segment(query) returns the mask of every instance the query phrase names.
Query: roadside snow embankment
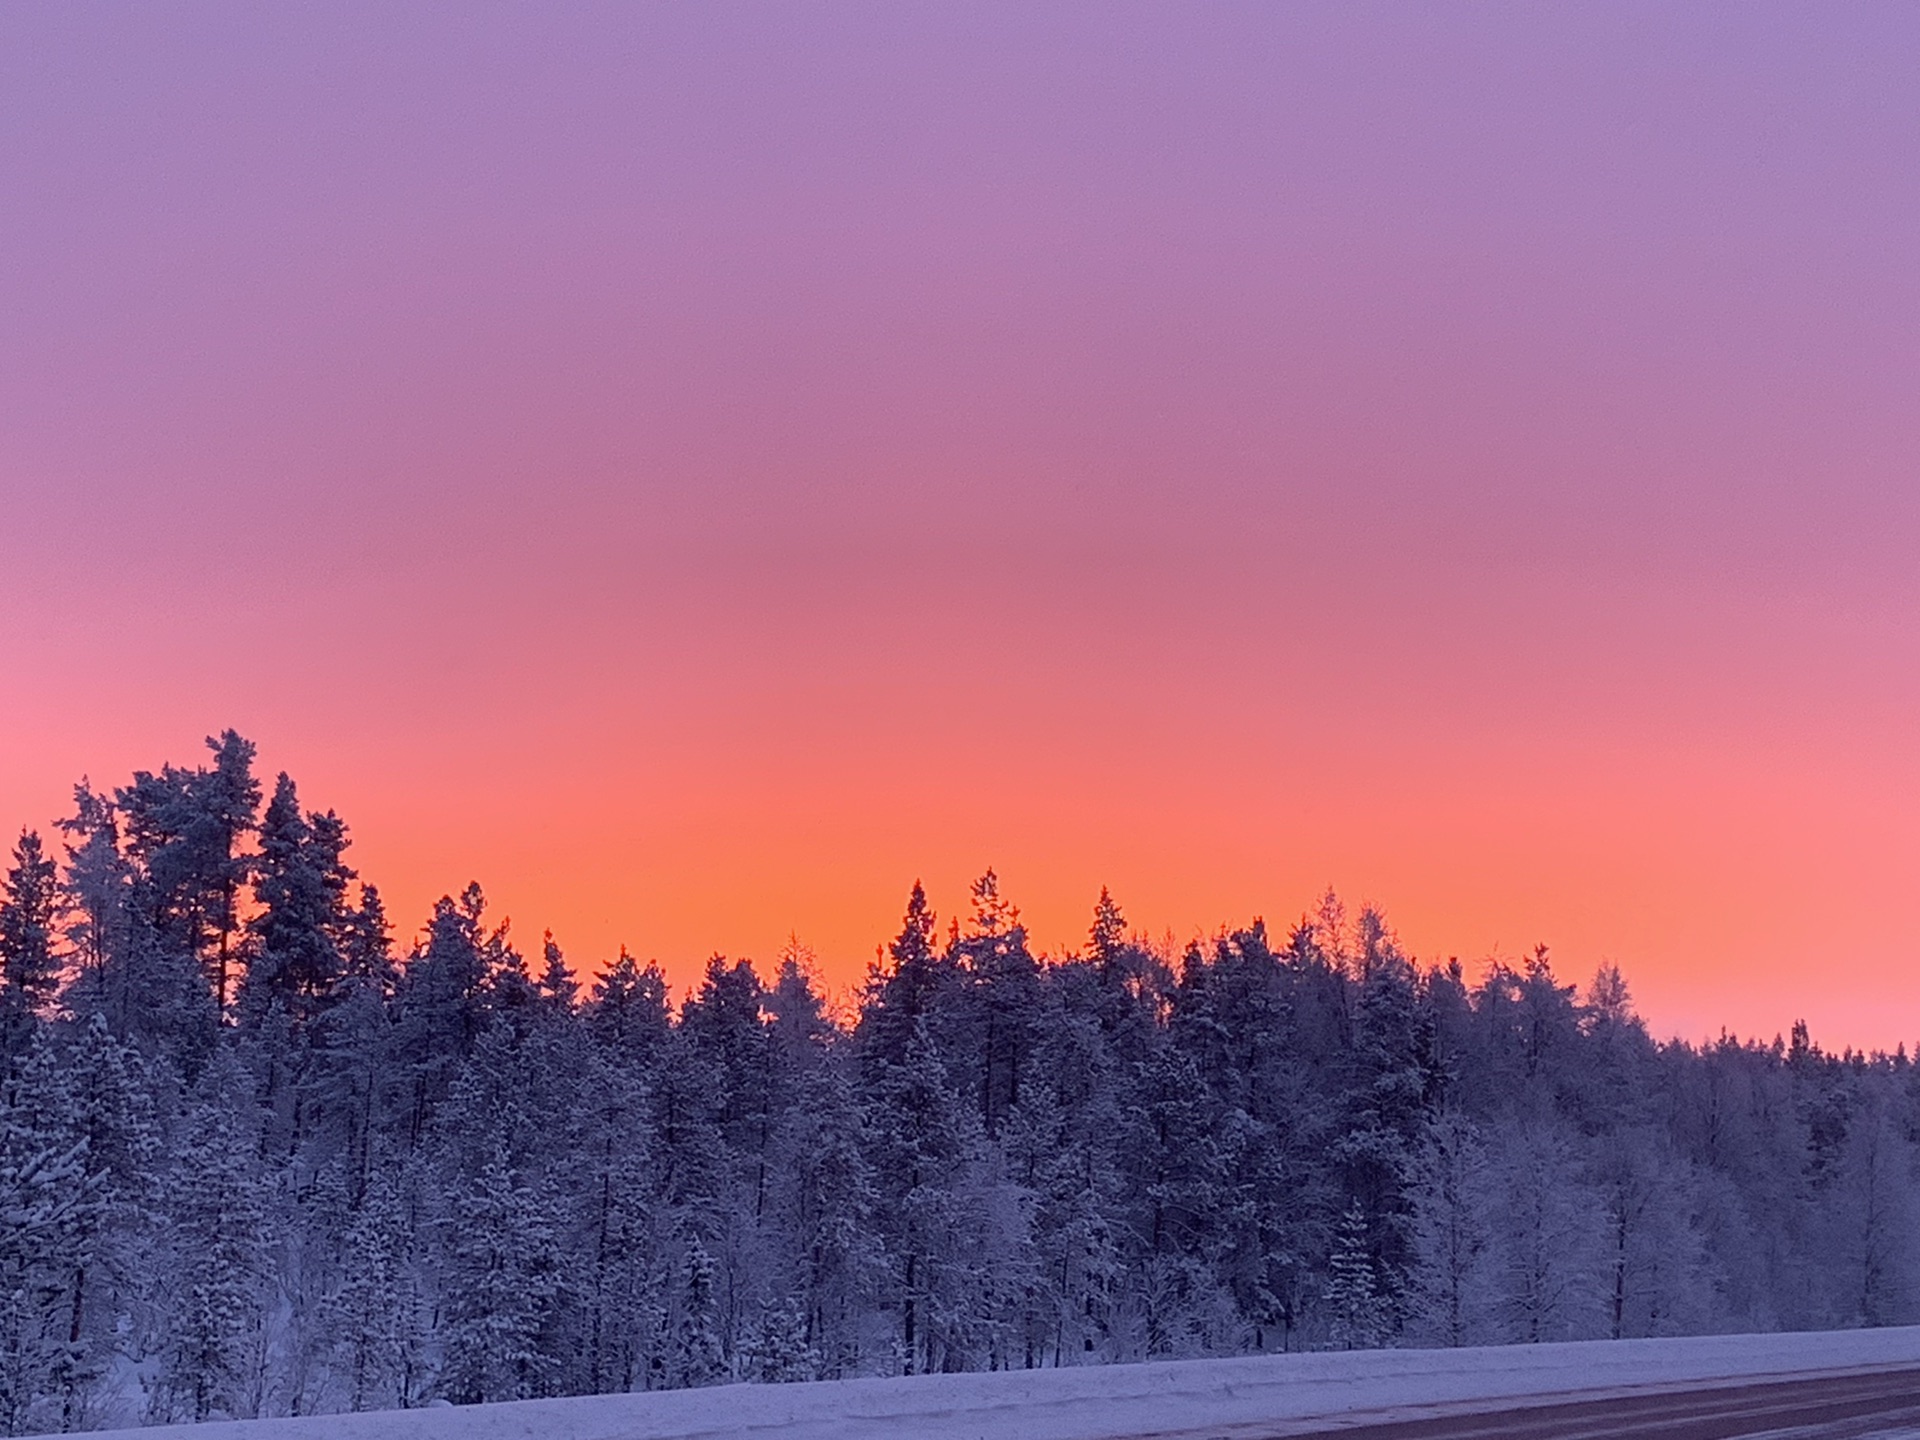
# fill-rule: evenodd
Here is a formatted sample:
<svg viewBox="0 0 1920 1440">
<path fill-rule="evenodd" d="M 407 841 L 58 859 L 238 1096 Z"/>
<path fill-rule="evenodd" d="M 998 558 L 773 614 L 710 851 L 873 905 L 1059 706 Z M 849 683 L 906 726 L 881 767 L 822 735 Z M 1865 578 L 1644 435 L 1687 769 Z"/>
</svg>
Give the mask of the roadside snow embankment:
<svg viewBox="0 0 1920 1440">
<path fill-rule="evenodd" d="M 1357 1419 L 1409 1418 L 1436 1409 L 1496 1407 L 1534 1396 L 1595 1395 L 1649 1385 L 1679 1387 L 1852 1368 L 1920 1365 L 1920 1326 L 1881 1330 L 1589 1342 L 1463 1349 L 1301 1354 L 1060 1369 L 726 1387 L 405 1411 L 215 1423 L 191 1428 L 194 1440 L 695 1440 L 989 1440 L 1109 1440 L 1239 1424 L 1310 1428 Z M 149 1429 L 104 1433 L 119 1440 L 155 1434 Z"/>
</svg>

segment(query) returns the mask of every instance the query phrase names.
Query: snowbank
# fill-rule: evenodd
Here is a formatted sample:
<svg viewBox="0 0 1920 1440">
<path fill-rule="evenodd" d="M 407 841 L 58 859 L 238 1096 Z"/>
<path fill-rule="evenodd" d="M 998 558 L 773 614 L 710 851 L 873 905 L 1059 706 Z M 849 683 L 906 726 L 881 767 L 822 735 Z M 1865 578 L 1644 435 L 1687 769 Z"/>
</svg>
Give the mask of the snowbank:
<svg viewBox="0 0 1920 1440">
<path fill-rule="evenodd" d="M 1920 1327 L 1879 1330 L 1595 1342 L 1467 1349 L 1328 1353 L 762 1386 L 751 1385 L 424 1410 L 217 1423 L 192 1428 L 195 1440 L 691 1440 L 748 1437 L 782 1440 L 1099 1440 L 1250 1422 L 1310 1423 L 1516 1399 L 1879 1366 L 1920 1365 Z M 155 1434 L 152 1429 L 105 1432 L 122 1440 Z"/>
</svg>

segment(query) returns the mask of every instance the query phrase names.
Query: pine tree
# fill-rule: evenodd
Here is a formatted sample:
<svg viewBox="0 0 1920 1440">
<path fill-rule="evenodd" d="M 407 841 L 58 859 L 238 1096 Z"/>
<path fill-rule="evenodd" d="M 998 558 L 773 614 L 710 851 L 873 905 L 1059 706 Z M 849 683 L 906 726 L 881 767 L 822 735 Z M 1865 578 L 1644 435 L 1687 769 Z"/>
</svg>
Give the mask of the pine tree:
<svg viewBox="0 0 1920 1440">
<path fill-rule="evenodd" d="M 882 1227 L 892 1267 L 889 1286 L 900 1320 L 900 1361 L 907 1374 L 937 1368 L 948 1341 L 951 1320 L 968 1312 L 960 1296 L 966 1281 L 956 1214 L 959 1187 L 977 1144 L 977 1118 L 957 1102 L 948 1085 L 946 1070 L 922 1016 L 914 1021 L 901 1063 L 887 1065 L 868 1091 L 867 1123 Z"/>
<path fill-rule="evenodd" d="M 256 1411 L 265 1299 L 265 1209 L 261 1181 L 253 1166 L 257 1149 L 240 1108 L 252 1085 L 233 1056 L 223 1054 L 208 1070 L 177 1145 L 169 1204 L 169 1300 L 160 1402 L 161 1417 L 202 1421 L 220 1416 L 242 1418 Z"/>
<path fill-rule="evenodd" d="M 497 1142 L 481 1168 L 462 1183 L 453 1200 L 451 1224 L 443 1259 L 446 1319 L 442 1333 L 447 1356 L 440 1386 L 456 1404 L 534 1398 L 553 1393 L 562 1358 L 553 1323 L 561 1301 L 561 1266 L 550 1196 L 526 1182 L 509 1162 L 504 1144 Z"/>
<path fill-rule="evenodd" d="M 762 1383 L 788 1383 L 815 1379 L 820 1368 L 819 1357 L 808 1340 L 806 1319 L 799 1305 L 790 1299 L 769 1299 L 762 1304 L 742 1356 L 743 1378 Z"/>
<path fill-rule="evenodd" d="M 916 1027 L 924 1021 L 940 992 L 948 986 L 949 972 L 934 952 L 936 917 L 918 880 L 911 890 L 900 933 L 887 948 L 885 964 L 876 963 L 869 975 L 859 1023 L 858 1038 L 863 1063 L 874 1075 L 885 1067 L 902 1065 Z"/>
<path fill-rule="evenodd" d="M 654 1257 L 661 1251 L 662 1210 L 661 1181 L 648 1135 L 651 1105 L 644 1064 L 630 1047 L 591 1041 L 582 1062 L 586 1073 L 580 1101 L 571 1118 L 574 1152 L 582 1159 L 575 1180 L 577 1252 L 576 1266 L 583 1309 L 584 1386 L 591 1393 L 630 1390 L 645 1382 L 663 1318 L 662 1288 Z"/>
<path fill-rule="evenodd" d="M 543 969 L 536 983 L 541 999 L 550 1009 L 563 1016 L 571 1016 L 576 1005 L 580 987 L 571 970 L 567 965 L 562 951 L 549 929 L 543 936 Z"/>
<path fill-rule="evenodd" d="M 1330 1337 L 1335 1347 L 1347 1350 L 1373 1348 L 1383 1344 L 1389 1332 L 1390 1311 L 1380 1292 L 1369 1242 L 1369 1226 L 1365 1209 L 1355 1200 L 1342 1217 L 1329 1263 L 1325 1297 L 1330 1317 Z"/>
<path fill-rule="evenodd" d="M 89 1163 L 87 1137 L 79 1122 L 67 1077 L 46 1033 L 37 1033 L 17 1072 L 0 1087 L 0 1422 L 9 1436 L 57 1426 L 56 1397 L 87 1367 L 86 1347 L 69 1335 L 68 1281 L 77 1267 L 83 1267 L 104 1206 L 102 1177 Z"/>
<path fill-rule="evenodd" d="M 446 1098 L 464 1059 L 469 1055 L 489 1016 L 488 994 L 490 956 L 502 938 L 483 929 L 485 898 L 477 884 L 470 884 L 458 900 L 444 896 L 435 904 L 424 944 L 416 948 L 405 969 L 397 993 L 396 1047 L 408 1079 L 408 1148 L 419 1143 L 433 1108 Z"/>
<path fill-rule="evenodd" d="M 110 952 L 124 950 L 128 918 L 126 912 L 129 866 L 120 852 L 118 821 L 111 801 L 96 795 L 85 780 L 74 788 L 75 814 L 58 822 L 67 855 L 64 881 L 68 918 L 64 936 L 77 961 L 80 981 L 92 980 L 95 991 Z"/>
<path fill-rule="evenodd" d="M 62 1288 L 66 1349 L 54 1380 L 62 1430 L 89 1428 L 97 1392 L 121 1336 L 118 1322 L 129 1297 L 142 1295 L 152 1285 L 146 1272 L 157 1222 L 155 1163 L 163 1148 L 155 1111 L 156 1077 L 134 1049 L 113 1037 L 103 1016 L 96 1015 L 74 1029 L 60 1057 L 62 1083 L 76 1133 L 85 1140 L 87 1170 L 98 1204 L 83 1210 Z"/>
<path fill-rule="evenodd" d="M 332 814 L 309 817 L 300 808 L 295 784 L 283 771 L 260 824 L 260 852 L 253 866 L 259 913 L 247 924 L 254 942 L 238 1000 L 243 1017 L 257 1023 L 269 1008 L 278 1005 L 296 1025 L 306 1024 L 330 996 L 344 969 L 340 946 L 352 929 L 345 889 L 354 876 L 341 857 L 347 843 L 344 827 Z"/>
<path fill-rule="evenodd" d="M 61 963 L 55 947 L 59 928 L 61 906 L 55 862 L 45 854 L 38 833 L 23 830 L 0 890 L 0 978 L 3 982 L 6 1010 L 24 1018 L 46 1009 L 60 983 Z"/>
<path fill-rule="evenodd" d="M 803 1341 L 826 1379 L 852 1373 L 860 1363 L 860 1327 L 885 1271 L 885 1257 L 875 1234 L 877 1195 L 874 1172 L 865 1152 L 870 1139 L 851 1084 L 842 1067 L 829 1061 L 809 1069 L 800 1080 L 800 1102 L 789 1111 L 777 1147 L 775 1208 L 792 1254 L 789 1292 L 801 1308 Z"/>
<path fill-rule="evenodd" d="M 717 1328 L 713 1260 L 697 1237 L 690 1238 L 687 1246 L 668 1362 L 668 1384 L 674 1389 L 714 1384 L 725 1378 L 725 1360 Z"/>
<path fill-rule="evenodd" d="M 343 941 L 341 946 L 342 980 L 355 985 L 371 987 L 383 1000 L 393 997 L 400 978 L 393 957 L 390 926 L 380 894 L 372 883 L 361 883 L 358 903 L 345 916 Z"/>
<path fill-rule="evenodd" d="M 1401 1302 L 1404 1279 L 1412 1260 L 1411 1213 L 1408 1178 L 1420 1153 L 1430 1115 L 1432 1034 L 1430 1018 L 1422 1009 L 1415 971 L 1398 949 L 1378 912 L 1367 906 L 1359 918 L 1356 962 L 1361 973 L 1355 1006 L 1351 1079 L 1343 1104 L 1334 1151 L 1342 1165 L 1344 1189 L 1365 1214 L 1382 1300 L 1390 1308 Z"/>
<path fill-rule="evenodd" d="M 213 767 L 187 770 L 165 765 L 160 773 L 136 772 L 132 784 L 116 792 L 116 808 L 125 821 L 129 852 L 144 870 L 147 919 L 159 945 L 189 956 L 203 966 L 219 1012 L 225 1014 L 231 995 L 242 891 L 251 863 L 242 847 L 255 826 L 261 790 L 251 771 L 256 748 L 231 729 L 206 742 L 214 757 Z"/>
<path fill-rule="evenodd" d="M 1021 1082 L 1037 1040 L 1041 992 L 1040 969 L 1029 948 L 1025 928 L 1019 924 L 1018 909 L 1001 895 L 997 876 L 990 868 L 972 886 L 973 917 L 968 931 L 952 948 L 955 962 L 967 977 L 969 1002 L 963 1013 L 967 1034 L 963 1048 L 971 1058 L 972 1087 L 979 1100 L 982 1126 L 989 1137 L 994 1136 L 1008 1113 L 1020 1102 Z"/>
<path fill-rule="evenodd" d="M 666 978 L 655 961 L 642 968 L 623 947 L 614 963 L 605 970 L 595 984 L 584 1012 L 589 1030 L 598 1043 L 629 1053 L 638 1064 L 652 1065 L 663 1053 L 672 1025 Z"/>
<path fill-rule="evenodd" d="M 344 1231 L 339 1282 L 325 1300 L 324 1324 L 331 1341 L 334 1364 L 344 1380 L 346 1407 L 353 1411 L 404 1406 L 412 1399 L 409 1381 L 417 1365 L 416 1311 L 419 1302 L 411 1274 L 410 1229 L 399 1189 L 383 1174 L 374 1178 Z"/>
</svg>

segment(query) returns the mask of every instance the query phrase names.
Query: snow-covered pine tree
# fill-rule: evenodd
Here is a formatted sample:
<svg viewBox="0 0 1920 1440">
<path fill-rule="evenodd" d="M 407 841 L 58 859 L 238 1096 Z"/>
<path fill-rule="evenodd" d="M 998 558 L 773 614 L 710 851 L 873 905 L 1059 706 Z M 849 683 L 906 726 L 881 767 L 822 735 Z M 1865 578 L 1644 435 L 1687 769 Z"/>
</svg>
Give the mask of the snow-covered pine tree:
<svg viewBox="0 0 1920 1440">
<path fill-rule="evenodd" d="M 741 1357 L 742 1378 L 761 1383 L 789 1383 L 816 1379 L 819 1373 L 820 1360 L 807 1337 L 807 1318 L 794 1300 L 769 1298 L 763 1302 L 751 1327 Z"/>
<path fill-rule="evenodd" d="M 1491 1335 L 1492 1278 L 1488 1253 L 1488 1211 L 1493 1199 L 1486 1152 L 1476 1126 L 1458 1111 L 1441 1113 L 1431 1126 L 1411 1177 L 1413 1264 L 1409 1277 L 1406 1322 L 1407 1333 L 1417 1343 L 1455 1347 L 1489 1342 Z"/>
<path fill-rule="evenodd" d="M 439 1334 L 446 1355 L 439 1389 L 457 1404 L 535 1398 L 553 1393 L 564 1357 L 555 1324 L 562 1297 L 561 1259 L 550 1195 L 521 1177 L 509 1161 L 504 1142 L 497 1141 L 478 1171 L 466 1177 L 453 1196 L 441 1258 L 443 1323 Z"/>
<path fill-rule="evenodd" d="M 541 972 L 535 983 L 540 1000 L 559 1018 L 570 1018 L 577 1006 L 580 986 L 552 932 L 548 930 L 543 935 Z"/>
<path fill-rule="evenodd" d="M 869 1137 L 848 1070 L 840 1056 L 806 1070 L 800 1080 L 799 1103 L 790 1110 L 777 1142 L 773 1205 L 788 1251 L 787 1292 L 801 1307 L 804 1343 L 817 1360 L 824 1379 L 859 1372 L 862 1333 L 886 1271 L 886 1260 L 876 1223 L 877 1192 L 873 1168 L 866 1153 Z"/>
<path fill-rule="evenodd" d="M 972 914 L 968 928 L 951 946 L 950 964 L 965 977 L 965 1004 L 952 1006 L 955 1034 L 948 1037 L 948 1050 L 977 1099 L 983 1131 L 992 1139 L 1010 1110 L 1019 1102 L 1021 1087 L 1039 1031 L 1042 992 L 1039 964 L 1030 951 L 1025 927 L 1019 923 L 1019 909 L 1001 894 L 997 876 L 990 868 L 971 886 Z"/>
<path fill-rule="evenodd" d="M 84 780 L 74 788 L 74 815 L 55 822 L 62 834 L 66 860 L 63 883 L 66 913 L 64 938 L 76 964 L 75 985 L 96 985 L 110 952 L 125 949 L 126 907 L 130 867 L 120 852 L 118 821 L 111 801 L 96 794 Z"/>
<path fill-rule="evenodd" d="M 579 1343 L 580 1383 L 590 1393 L 632 1390 L 647 1383 L 649 1359 L 658 1348 L 662 1312 L 660 1173 L 648 1132 L 651 1106 L 645 1067 L 637 1051 L 587 1032 L 579 1103 L 570 1121 L 571 1147 L 578 1160 L 574 1173 L 571 1268 L 582 1308 Z"/>
<path fill-rule="evenodd" d="M 60 983 L 61 961 L 56 949 L 62 906 L 55 861 L 45 853 L 38 832 L 24 830 L 14 848 L 12 862 L 0 884 L 0 1043 L 7 1055 L 19 1052 L 27 1045 L 35 1017 L 46 1010 Z"/>
<path fill-rule="evenodd" d="M 1548 1113 L 1521 1117 L 1503 1131 L 1495 1164 L 1497 1187 L 1492 1223 L 1492 1252 L 1497 1268 L 1495 1307 L 1500 1338 L 1517 1344 L 1595 1338 L 1604 1333 L 1599 1251 L 1604 1228 L 1599 1198 L 1582 1178 L 1576 1142 L 1563 1123 Z"/>
<path fill-rule="evenodd" d="M 60 1081 L 73 1126 L 86 1143 L 85 1162 L 92 1189 L 89 1203 L 81 1209 L 63 1283 L 65 1349 L 53 1380 L 61 1430 L 92 1428 L 98 1416 L 113 1413 L 117 1398 L 103 1387 L 116 1351 L 144 1329 L 154 1283 L 150 1272 L 157 1226 L 155 1161 L 163 1149 L 155 1114 L 156 1079 L 137 1052 L 111 1035 L 103 1016 L 97 1014 L 73 1028 L 59 1057 Z"/>
<path fill-rule="evenodd" d="M 161 948 L 189 956 L 202 966 L 221 1014 L 232 998 L 241 921 L 240 899 L 251 865 L 243 846 L 255 827 L 261 790 L 251 771 L 256 747 L 231 730 L 205 742 L 215 758 L 211 767 L 188 770 L 165 765 L 159 773 L 136 772 L 130 785 L 115 792 L 116 808 L 123 821 L 129 852 L 143 870 L 146 917 Z"/>
<path fill-rule="evenodd" d="M 9 1436 L 59 1427 L 59 1396 L 87 1366 L 86 1345 L 70 1335 L 69 1283 L 75 1270 L 84 1267 L 104 1203 L 102 1177 L 89 1163 L 86 1134 L 78 1122 L 66 1075 L 45 1029 L 37 1026 L 14 1072 L 0 1083 L 0 1426 Z"/>
<path fill-rule="evenodd" d="M 342 858 L 347 842 L 344 825 L 332 814 L 309 816 L 301 810 L 294 781 L 282 771 L 259 827 L 259 853 L 252 864 L 257 912 L 246 926 L 252 938 L 237 1001 L 243 1021 L 277 1006 L 302 1028 L 329 998 L 344 969 L 341 944 L 350 928 L 346 888 L 354 876 Z"/>
<path fill-rule="evenodd" d="M 458 900 L 444 896 L 435 903 L 424 943 L 414 949 L 397 987 L 394 1038 L 397 1062 L 404 1076 L 408 1152 L 422 1141 L 434 1108 L 445 1100 L 489 1017 L 487 987 L 491 936 L 484 930 L 485 896 L 477 884 L 469 884 Z"/>
<path fill-rule="evenodd" d="M 714 1263 L 697 1235 L 688 1237 L 683 1265 L 683 1274 L 672 1315 L 672 1336 L 667 1363 L 667 1384 L 672 1388 L 689 1388 L 717 1383 L 726 1378 L 726 1365 L 717 1324 Z"/>
<path fill-rule="evenodd" d="M 1356 925 L 1359 980 L 1355 999 L 1350 1080 L 1337 1122 L 1337 1137 L 1331 1148 L 1341 1165 L 1343 1188 L 1365 1215 L 1380 1297 L 1389 1317 L 1397 1314 L 1412 1255 L 1408 1179 L 1422 1146 L 1430 1114 L 1432 1032 L 1412 965 L 1400 951 L 1379 911 L 1365 906 Z"/>
<path fill-rule="evenodd" d="M 934 943 L 936 918 L 921 883 L 917 879 L 910 893 L 900 933 L 887 947 L 884 960 L 876 961 L 869 974 L 855 1037 L 869 1088 L 883 1068 L 902 1065 L 917 1025 L 922 1026 L 937 1002 L 952 991 L 954 976 L 938 955 Z"/>
<path fill-rule="evenodd" d="M 1365 1209 L 1357 1200 L 1350 1203 L 1341 1218 L 1328 1264 L 1328 1276 L 1324 1294 L 1329 1316 L 1329 1337 L 1334 1347 L 1344 1350 L 1371 1348 L 1384 1344 L 1391 1330 L 1391 1305 L 1381 1292 L 1376 1276 L 1376 1266 L 1370 1243 L 1370 1227 Z"/>
<path fill-rule="evenodd" d="M 884 1062 L 869 1091 L 867 1122 L 881 1229 L 892 1270 L 888 1286 L 890 1307 L 899 1318 L 899 1362 L 907 1374 L 937 1368 L 945 1352 L 952 1319 L 966 1315 L 966 1275 L 955 1226 L 958 1191 L 976 1147 L 977 1119 L 953 1096 L 944 1065 L 922 1015 L 913 1022 L 900 1063 Z"/>
<path fill-rule="evenodd" d="M 324 1301 L 323 1328 L 328 1340 L 328 1367 L 345 1408 L 354 1411 L 403 1407 L 413 1400 L 411 1384 L 419 1370 L 419 1296 L 412 1272 L 411 1226 L 404 1195 L 385 1172 L 376 1172 L 344 1231 L 337 1285 Z"/>
<path fill-rule="evenodd" d="M 162 1373 L 153 1408 L 158 1419 L 202 1421 L 218 1417 L 244 1418 L 256 1413 L 262 1388 L 263 1325 L 267 1299 L 264 1185 L 256 1168 L 258 1152 L 256 1121 L 250 1112 L 251 1078 L 230 1051 L 223 1051 L 205 1071 L 175 1142 L 168 1197 Z"/>
</svg>

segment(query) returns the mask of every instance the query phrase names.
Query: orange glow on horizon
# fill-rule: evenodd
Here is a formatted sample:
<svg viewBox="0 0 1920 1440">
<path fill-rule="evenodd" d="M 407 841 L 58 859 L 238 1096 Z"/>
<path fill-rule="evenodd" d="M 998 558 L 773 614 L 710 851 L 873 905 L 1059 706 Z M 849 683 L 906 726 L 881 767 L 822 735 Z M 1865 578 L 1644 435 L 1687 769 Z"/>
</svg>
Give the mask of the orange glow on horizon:
<svg viewBox="0 0 1920 1440">
<path fill-rule="evenodd" d="M 1556 10 L 1224 6 L 1207 10 L 771 11 L 763 24 L 703 7 L 546 7 L 382 29 L 332 6 L 212 15 L 0 6 L 0 191 L 10 198 L 0 237 L 0 826 L 50 826 L 81 774 L 106 788 L 231 724 L 347 823 L 404 941 L 437 897 L 477 879 L 528 947 L 546 927 L 585 969 L 628 946 L 688 985 L 712 951 L 767 961 L 796 933 L 836 984 L 856 984 L 920 875 L 946 917 L 990 864 L 1048 951 L 1079 944 L 1102 884 L 1142 930 L 1181 941 L 1260 916 L 1284 926 L 1326 888 L 1379 904 L 1419 958 L 1517 956 L 1544 941 L 1569 982 L 1618 962 L 1656 1033 L 1774 1035 L 1802 1016 L 1830 1047 L 1920 1039 L 1920 503 L 1917 11 Z"/>
</svg>

